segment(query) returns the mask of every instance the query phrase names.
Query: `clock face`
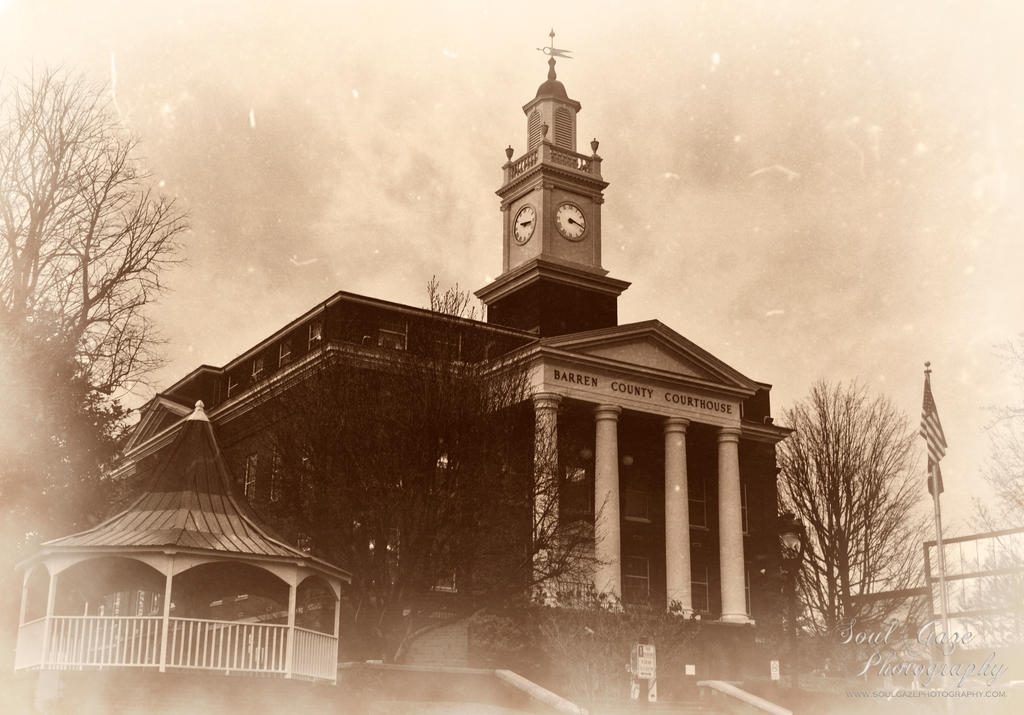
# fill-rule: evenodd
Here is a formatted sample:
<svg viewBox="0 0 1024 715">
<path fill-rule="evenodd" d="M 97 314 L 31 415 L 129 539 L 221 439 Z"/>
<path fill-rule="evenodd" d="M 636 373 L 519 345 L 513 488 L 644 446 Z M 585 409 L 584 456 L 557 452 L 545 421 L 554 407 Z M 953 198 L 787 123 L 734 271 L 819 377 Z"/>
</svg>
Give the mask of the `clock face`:
<svg viewBox="0 0 1024 715">
<path fill-rule="evenodd" d="M 513 237 L 517 244 L 522 245 L 529 241 L 533 234 L 536 226 L 536 211 L 532 205 L 525 205 L 515 214 L 513 229 Z"/>
<path fill-rule="evenodd" d="M 566 239 L 574 241 L 582 240 L 586 230 L 586 220 L 584 214 L 580 208 L 574 204 L 570 203 L 563 203 L 558 208 L 555 215 L 555 223 L 558 230 Z"/>
</svg>

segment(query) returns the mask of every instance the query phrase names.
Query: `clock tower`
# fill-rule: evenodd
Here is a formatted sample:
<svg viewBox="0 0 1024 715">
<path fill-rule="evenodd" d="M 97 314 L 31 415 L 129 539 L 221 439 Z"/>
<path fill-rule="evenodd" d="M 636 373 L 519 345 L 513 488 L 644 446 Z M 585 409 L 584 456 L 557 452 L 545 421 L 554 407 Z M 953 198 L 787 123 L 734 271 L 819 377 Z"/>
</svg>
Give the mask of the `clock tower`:
<svg viewBox="0 0 1024 715">
<path fill-rule="evenodd" d="M 532 331 L 545 337 L 617 325 L 617 298 L 630 283 L 609 277 L 601 265 L 601 207 L 607 182 L 601 177 L 601 160 L 596 139 L 590 143 L 591 155 L 576 152 L 576 119 L 582 105 L 568 96 L 564 86 L 556 77 L 554 57 L 568 57 L 567 51 L 549 47 L 541 49 L 549 56 L 547 81 L 539 86 L 535 97 L 523 106 L 526 122 L 527 147 L 525 153 L 515 159 L 513 147 L 506 148 L 503 183 L 498 192 L 503 223 L 503 272 L 491 283 L 475 293 L 488 306 L 487 322 Z"/>
</svg>

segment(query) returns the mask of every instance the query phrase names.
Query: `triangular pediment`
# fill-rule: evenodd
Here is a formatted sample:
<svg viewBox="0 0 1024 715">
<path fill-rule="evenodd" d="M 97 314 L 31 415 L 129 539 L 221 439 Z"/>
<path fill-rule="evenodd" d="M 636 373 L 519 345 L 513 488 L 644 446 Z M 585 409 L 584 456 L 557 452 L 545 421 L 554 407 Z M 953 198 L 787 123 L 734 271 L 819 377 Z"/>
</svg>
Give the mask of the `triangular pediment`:
<svg viewBox="0 0 1024 715">
<path fill-rule="evenodd" d="M 711 373 L 693 361 L 687 359 L 649 336 L 638 339 L 618 342 L 613 344 L 597 345 L 591 346 L 587 349 L 578 351 L 583 354 L 615 360 L 622 362 L 708 380 L 715 379 Z"/>
<path fill-rule="evenodd" d="M 752 391 L 758 389 L 758 384 L 660 322 L 655 320 L 545 339 L 543 343 L 548 347 L 610 362 L 619 365 L 656 371 L 686 378 Z"/>
<path fill-rule="evenodd" d="M 143 410 L 142 416 L 134 429 L 125 449 L 129 450 L 141 444 L 179 422 L 191 412 L 191 408 L 161 395 L 156 395 Z"/>
</svg>

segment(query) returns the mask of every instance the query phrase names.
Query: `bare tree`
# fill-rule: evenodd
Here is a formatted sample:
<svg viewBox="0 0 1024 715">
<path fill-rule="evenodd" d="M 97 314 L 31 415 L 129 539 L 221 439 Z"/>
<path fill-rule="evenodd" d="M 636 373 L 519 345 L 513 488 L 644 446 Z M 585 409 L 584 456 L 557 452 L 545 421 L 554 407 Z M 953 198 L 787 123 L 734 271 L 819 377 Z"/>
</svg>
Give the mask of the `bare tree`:
<svg viewBox="0 0 1024 715">
<path fill-rule="evenodd" d="M 154 334 L 142 311 L 160 288 L 160 270 L 175 259 L 175 239 L 187 226 L 173 202 L 154 195 L 148 184 L 149 177 L 133 158 L 139 140 L 127 134 L 109 112 L 104 95 L 84 82 L 52 70 L 13 85 L 5 97 L 5 115 L 0 131 L 0 323 L 8 350 L 43 342 L 51 355 L 75 366 L 93 388 L 107 394 L 141 377 L 155 365 Z"/>
<path fill-rule="evenodd" d="M 859 598 L 879 592 L 909 588 L 920 582 L 920 544 L 925 534 L 925 517 L 915 509 L 924 491 L 912 449 L 915 435 L 905 414 L 898 411 L 886 397 L 870 397 L 864 387 L 855 383 L 830 385 L 819 381 L 806 399 L 785 411 L 785 420 L 796 432 L 779 446 L 780 497 L 783 507 L 794 511 L 808 526 L 808 541 L 800 585 L 809 625 L 816 633 L 827 634 L 851 619 L 868 615 L 867 599 Z M 874 620 L 887 617 L 877 609 L 886 602 L 873 600 L 870 615 Z M 895 609 L 900 603 L 894 599 L 885 609 Z"/>
<path fill-rule="evenodd" d="M 457 284 L 442 290 L 436 275 L 431 277 L 427 285 L 427 290 L 430 310 L 441 314 L 474 320 L 478 319 L 484 311 L 469 292 L 461 290 Z"/>
</svg>

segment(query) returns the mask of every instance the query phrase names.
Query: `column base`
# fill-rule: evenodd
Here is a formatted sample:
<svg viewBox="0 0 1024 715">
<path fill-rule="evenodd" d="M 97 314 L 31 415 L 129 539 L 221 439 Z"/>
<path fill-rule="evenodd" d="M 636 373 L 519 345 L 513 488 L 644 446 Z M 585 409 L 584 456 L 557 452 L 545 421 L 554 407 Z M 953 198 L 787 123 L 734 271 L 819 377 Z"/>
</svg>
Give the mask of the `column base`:
<svg viewBox="0 0 1024 715">
<path fill-rule="evenodd" d="M 754 620 L 745 614 L 722 614 L 722 615 L 717 622 L 726 624 L 747 625 L 754 625 Z"/>
</svg>

